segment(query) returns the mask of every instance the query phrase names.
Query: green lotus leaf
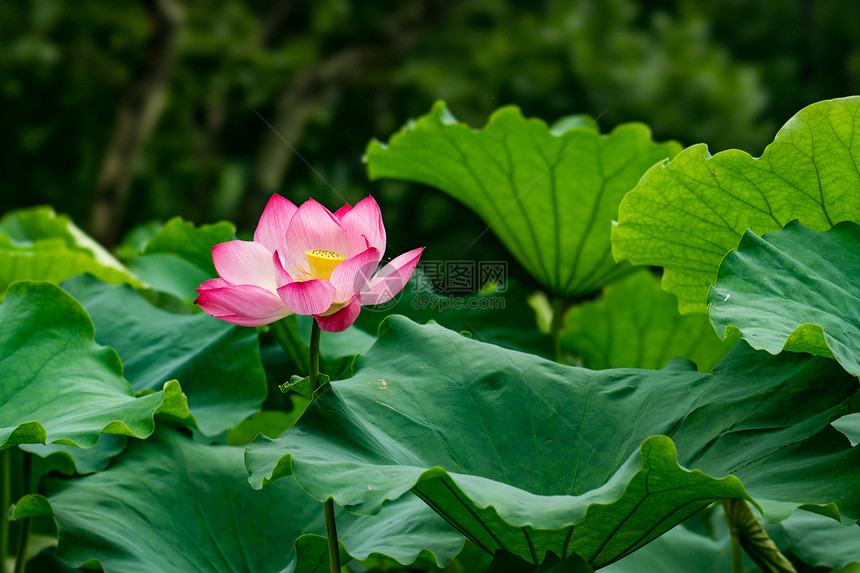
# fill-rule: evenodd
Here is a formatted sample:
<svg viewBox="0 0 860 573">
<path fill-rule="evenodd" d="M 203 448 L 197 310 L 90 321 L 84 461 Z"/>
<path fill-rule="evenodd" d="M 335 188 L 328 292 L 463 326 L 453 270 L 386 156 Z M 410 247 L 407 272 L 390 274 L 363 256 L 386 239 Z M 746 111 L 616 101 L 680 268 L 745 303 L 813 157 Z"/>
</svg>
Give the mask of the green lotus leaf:
<svg viewBox="0 0 860 573">
<path fill-rule="evenodd" d="M 96 444 L 101 433 L 116 434 L 142 438 L 150 435 L 154 428 L 154 415 L 160 412 L 178 419 L 189 415 L 180 385 L 175 380 L 162 383 L 163 389 L 135 398 L 132 386 L 122 377 L 122 365 L 115 351 L 95 344 L 92 322 L 81 305 L 56 285 L 43 282 L 18 282 L 11 286 L 0 309 L 0 322 L 4 327 L 0 333 L 0 418 L 0 448 L 26 443 L 71 445 L 88 448 Z"/>
<path fill-rule="evenodd" d="M 587 114 L 574 114 L 558 118 L 550 127 L 550 131 L 555 135 L 561 135 L 570 130 L 576 128 L 584 128 L 599 134 L 599 128 L 596 120 L 591 116 Z"/>
<path fill-rule="evenodd" d="M 125 449 L 127 442 L 127 436 L 111 435 L 101 435 L 98 441 L 93 447 L 85 449 L 74 446 L 55 444 L 19 444 L 18 448 L 45 459 L 41 468 L 42 473 L 57 471 L 67 475 L 78 474 L 87 474 L 104 470 L 112 458 L 118 455 Z"/>
<path fill-rule="evenodd" d="M 860 222 L 860 139 L 852 136 L 860 127 L 860 96 L 819 102 L 803 109 L 785 124 L 759 159 L 739 150 L 728 150 L 710 156 L 705 144 L 688 147 L 668 163 L 651 168 L 621 203 L 617 225 L 612 232 L 612 249 L 616 260 L 664 267 L 663 287 L 678 297 L 681 312 L 705 312 L 708 288 L 714 282 L 722 257 L 735 247 L 747 228 L 759 235 L 780 229 L 794 219 L 814 230 L 823 231 L 842 221 Z"/>
<path fill-rule="evenodd" d="M 542 563 L 537 565 L 532 564 L 517 556 L 502 550 L 497 551 L 493 560 L 487 569 L 485 573 L 594 573 L 594 571 L 582 558 L 575 554 L 569 555 L 566 559 L 562 560 L 554 554 L 550 553 Z"/>
<path fill-rule="evenodd" d="M 226 222 L 197 226 L 178 217 L 174 217 L 166 223 L 152 239 L 147 242 L 142 251 L 141 256 L 156 255 L 172 255 L 188 262 L 210 275 L 214 276 L 216 272 L 212 259 L 211 250 L 213 245 L 235 239 L 235 228 L 232 223 Z"/>
<path fill-rule="evenodd" d="M 772 538 L 784 544 L 793 554 L 806 563 L 815 567 L 841 568 L 851 564 L 860 564 L 860 528 L 856 525 L 846 526 L 825 517 L 810 512 L 800 511 L 781 523 L 769 526 L 768 531 Z"/>
<path fill-rule="evenodd" d="M 175 431 L 164 428 L 146 441 L 134 441 L 107 471 L 76 479 L 48 479 L 43 487 L 43 505 L 28 504 L 44 511 L 44 502 L 50 503 L 59 531 L 58 557 L 75 568 L 94 558 L 107 572 L 136 573 L 186 573 L 191 571 L 308 572 L 328 571 L 328 557 L 322 505 L 307 495 L 294 480 L 282 480 L 261 492 L 249 487 L 240 448 L 199 444 Z M 452 560 L 463 545 L 463 537 L 412 495 L 389 505 L 375 517 L 358 517 L 341 510 L 336 518 L 345 558 L 367 559 L 371 554 L 385 554 L 406 565 L 429 550 L 442 567 Z"/>
<path fill-rule="evenodd" d="M 251 442 L 259 433 L 271 437 L 277 437 L 297 421 L 311 400 L 296 394 L 291 395 L 293 405 L 291 412 L 286 412 L 279 410 L 263 410 L 253 415 L 239 424 L 228 432 L 226 438 L 226 444 L 233 446 L 244 446 Z"/>
<path fill-rule="evenodd" d="M 65 281 L 61 286 L 83 305 L 94 323 L 96 342 L 113 347 L 122 359 L 125 375 L 136 392 L 160 388 L 167 380 L 178 379 L 188 398 L 188 407 L 201 431 L 207 435 L 215 435 L 229 429 L 259 410 L 267 394 L 266 377 L 261 363 L 257 330 L 232 325 L 203 313 L 189 314 L 175 314 L 155 307 L 133 289 L 124 285 L 108 285 L 89 276 L 79 276 Z"/>
<path fill-rule="evenodd" d="M 706 573 L 723 573 L 731 570 L 731 535 L 721 507 L 717 505 L 697 514 L 683 524 L 674 528 L 635 553 L 603 569 L 604 573 L 639 573 L 647 571 L 659 571 L 663 573 L 687 573 L 691 571 Z M 857 525 L 845 526 L 829 518 L 807 511 L 797 511 L 787 519 L 775 524 L 765 524 L 766 532 L 784 555 L 792 555 L 807 564 L 816 567 L 836 568 L 860 562 L 860 529 Z M 744 553 L 745 571 L 761 571 L 759 567 Z"/>
<path fill-rule="evenodd" d="M 259 437 L 246 448 L 245 461 L 255 488 L 290 474 L 317 500 L 329 497 L 356 514 L 374 514 L 386 499 L 396 499 L 411 490 L 490 554 L 501 548 L 535 564 L 549 551 L 564 558 L 575 552 L 596 569 L 629 554 L 716 499 L 729 497 L 751 499 L 771 522 L 784 519 L 801 506 L 850 523 L 860 518 L 860 490 L 855 470 L 860 452 L 828 424 L 837 415 L 858 409 L 856 380 L 831 359 L 788 353 L 775 357 L 739 343 L 711 373 L 698 373 L 689 361 L 676 358 L 664 370 L 588 370 L 570 367 L 470 339 L 436 325 L 419 326 L 402 317 L 390 317 L 372 350 L 357 358 L 353 377 L 330 383 L 293 427 L 275 440 Z"/>
<path fill-rule="evenodd" d="M 197 226 L 176 217 L 169 221 L 150 239 L 142 247 L 138 247 L 139 251 L 129 263 L 135 274 L 154 288 L 171 294 L 188 303 L 196 297 L 195 289 L 203 282 L 217 276 L 212 260 L 211 249 L 216 244 L 235 239 L 235 227 L 227 222 Z"/>
<path fill-rule="evenodd" d="M 515 106 L 496 110 L 484 128 L 477 131 L 455 120 L 443 102 L 436 103 L 429 114 L 409 124 L 385 145 L 373 140 L 365 152 L 370 178 L 397 178 L 426 184 L 443 190 L 477 213 L 525 268 L 550 291 L 560 296 L 573 296 L 594 291 L 630 270 L 612 261 L 609 241 L 611 221 L 616 218 L 619 202 L 651 165 L 675 155 L 681 148 L 676 142 L 655 143 L 645 124 L 624 124 L 603 137 L 593 127 L 563 127 L 554 134 L 542 120 L 526 120 Z"/>
<path fill-rule="evenodd" d="M 88 253 L 102 265 L 127 273 L 127 271 L 118 260 L 92 238 L 87 235 L 72 222 L 68 216 L 62 215 L 57 215 L 51 207 L 42 206 L 24 209 L 7 213 L 0 221 L 0 233 L 6 234 L 12 242 L 19 244 L 33 243 L 41 239 L 60 239 L 69 247 Z"/>
<path fill-rule="evenodd" d="M 701 573 L 724 573 L 731 570 L 730 538 L 726 536 L 715 539 L 691 530 L 680 524 L 638 551 L 603 569 L 603 573 L 640 573 L 648 571 L 659 571 L 663 573 L 687 573 L 694 571 Z"/>
<path fill-rule="evenodd" d="M 126 262 L 131 261 L 140 254 L 148 242 L 154 238 L 163 228 L 165 224 L 161 221 L 153 220 L 132 227 L 121 239 L 119 243 L 114 247 L 114 251 L 119 259 Z"/>
<path fill-rule="evenodd" d="M 28 494 L 23 497 L 10 508 L 9 515 L 10 521 L 26 519 L 40 516 L 51 515 L 52 511 L 50 503 L 44 496 L 36 494 Z"/>
<path fill-rule="evenodd" d="M 852 445 L 857 445 L 860 441 L 860 413 L 856 413 L 840 417 L 832 422 L 832 426 L 842 433 L 848 438 Z"/>
<path fill-rule="evenodd" d="M 816 233 L 794 220 L 782 230 L 768 233 L 760 237 L 749 230 L 745 233 L 737 249 L 726 256 L 720 266 L 715 286 L 710 289 L 708 298 L 710 318 L 715 328 L 725 336 L 738 333 L 752 346 L 776 354 L 783 350 L 808 353 L 835 358 L 849 372 L 860 376 L 860 282 L 860 226 L 851 222 L 840 223 L 829 231 Z"/>
<path fill-rule="evenodd" d="M 109 253 L 74 225 L 68 217 L 56 214 L 50 207 L 36 207 L 7 213 L 0 221 L 0 298 L 11 283 L 20 280 L 43 280 L 58 283 L 69 277 L 85 272 L 93 274 L 106 282 L 141 285 L 135 276 Z"/>
<path fill-rule="evenodd" d="M 570 309 L 565 317 L 565 326 L 561 336 L 563 351 L 581 359 L 583 366 L 593 369 L 602 369 L 626 367 L 654 369 L 663 368 L 674 356 L 682 356 L 696 363 L 700 371 L 708 371 L 715 366 L 736 342 L 736 338 L 721 341 L 704 315 L 682 315 L 677 311 L 677 298 L 662 290 L 658 279 L 645 270 L 607 286 L 600 300 L 581 304 Z"/>
</svg>

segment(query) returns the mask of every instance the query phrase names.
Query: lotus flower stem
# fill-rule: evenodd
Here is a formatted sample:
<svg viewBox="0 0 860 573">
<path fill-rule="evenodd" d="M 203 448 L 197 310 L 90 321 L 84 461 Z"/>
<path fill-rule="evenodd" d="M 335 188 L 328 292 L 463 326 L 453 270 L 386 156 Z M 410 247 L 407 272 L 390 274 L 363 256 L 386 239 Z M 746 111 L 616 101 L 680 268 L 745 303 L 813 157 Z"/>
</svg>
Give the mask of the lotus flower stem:
<svg viewBox="0 0 860 573">
<path fill-rule="evenodd" d="M 562 354 L 561 349 L 561 332 L 563 328 L 563 318 L 564 310 L 563 298 L 557 297 L 553 299 L 552 309 L 551 330 L 554 346 L 554 357 L 557 362 L 561 361 Z"/>
<path fill-rule="evenodd" d="M 341 568 L 339 556 L 339 549 L 333 499 L 329 498 L 324 503 L 324 508 L 326 531 L 326 535 L 328 542 L 330 569 L 330 573 L 341 573 Z"/>
<path fill-rule="evenodd" d="M 328 498 L 324 503 L 324 510 L 326 533 L 328 544 L 330 567 L 331 573 L 341 573 L 341 568 L 339 554 L 339 546 L 338 541 L 333 498 Z M 313 323 L 309 348 L 309 372 L 310 384 L 312 392 L 316 392 L 319 387 L 319 356 L 320 350 L 321 328 L 315 319 Z"/>
</svg>

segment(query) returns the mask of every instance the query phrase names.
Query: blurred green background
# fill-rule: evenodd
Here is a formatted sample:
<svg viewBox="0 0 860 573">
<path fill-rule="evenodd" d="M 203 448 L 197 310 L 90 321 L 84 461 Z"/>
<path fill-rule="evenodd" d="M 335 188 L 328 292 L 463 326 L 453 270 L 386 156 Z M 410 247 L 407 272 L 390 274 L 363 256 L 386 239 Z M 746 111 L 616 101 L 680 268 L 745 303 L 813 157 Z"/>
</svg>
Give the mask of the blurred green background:
<svg viewBox="0 0 860 573">
<path fill-rule="evenodd" d="M 573 113 L 591 114 L 605 132 L 626 121 L 649 123 L 656 139 L 708 143 L 712 152 L 736 146 L 758 156 L 780 126 L 803 106 L 819 100 L 860 93 L 860 4 L 853 1 L 779 0 L 703 2 L 684 0 L 558 0 L 554 1 L 450 0 L 349 1 L 243 0 L 31 0 L 0 3 L 0 211 L 37 204 L 51 204 L 110 247 L 135 225 L 179 215 L 198 224 L 226 218 L 251 231 L 270 193 L 278 192 L 299 204 L 311 195 L 333 209 L 372 193 L 381 204 L 393 250 L 429 245 L 426 259 L 508 258 L 492 234 L 486 234 L 466 253 L 461 252 L 485 227 L 477 217 L 440 192 L 398 182 L 368 182 L 361 155 L 371 137 L 386 140 L 408 120 L 427 113 L 435 100 L 444 99 L 457 118 L 479 128 L 500 105 L 518 104 L 526 115 L 551 120 Z"/>
</svg>

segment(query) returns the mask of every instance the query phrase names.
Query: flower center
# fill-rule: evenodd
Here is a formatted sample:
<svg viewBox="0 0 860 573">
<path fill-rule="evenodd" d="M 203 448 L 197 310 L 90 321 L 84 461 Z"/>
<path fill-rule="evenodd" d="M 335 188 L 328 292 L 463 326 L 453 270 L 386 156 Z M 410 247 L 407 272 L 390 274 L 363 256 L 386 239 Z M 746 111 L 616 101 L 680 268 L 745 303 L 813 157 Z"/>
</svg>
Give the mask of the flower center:
<svg viewBox="0 0 860 573">
<path fill-rule="evenodd" d="M 306 251 L 306 254 L 309 265 L 310 275 L 309 279 L 318 279 L 329 280 L 334 269 L 345 260 L 343 256 L 335 252 L 315 249 Z"/>
</svg>

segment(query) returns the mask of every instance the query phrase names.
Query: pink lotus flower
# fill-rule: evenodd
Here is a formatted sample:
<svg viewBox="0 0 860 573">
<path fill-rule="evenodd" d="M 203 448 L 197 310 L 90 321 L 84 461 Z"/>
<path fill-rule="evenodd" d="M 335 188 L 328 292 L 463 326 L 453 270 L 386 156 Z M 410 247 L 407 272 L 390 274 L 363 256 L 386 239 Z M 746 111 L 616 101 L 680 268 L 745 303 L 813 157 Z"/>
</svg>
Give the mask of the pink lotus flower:
<svg viewBox="0 0 860 573">
<path fill-rule="evenodd" d="M 276 194 L 271 197 L 260 219 L 252 241 L 230 241 L 212 247 L 213 261 L 220 278 L 206 281 L 196 289 L 199 294 L 195 302 L 208 314 L 237 325 L 258 326 L 274 322 L 291 314 L 313 315 L 322 329 L 331 332 L 343 331 L 355 321 L 363 305 L 381 304 L 400 292 L 414 271 L 423 249 L 419 248 L 400 255 L 376 272 L 385 250 L 386 235 L 379 207 L 372 197 L 368 196 L 353 207 L 346 205 L 333 214 L 311 198 L 298 208 L 288 200 Z"/>
</svg>

